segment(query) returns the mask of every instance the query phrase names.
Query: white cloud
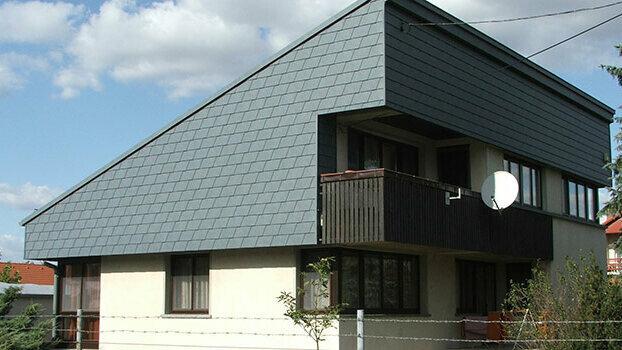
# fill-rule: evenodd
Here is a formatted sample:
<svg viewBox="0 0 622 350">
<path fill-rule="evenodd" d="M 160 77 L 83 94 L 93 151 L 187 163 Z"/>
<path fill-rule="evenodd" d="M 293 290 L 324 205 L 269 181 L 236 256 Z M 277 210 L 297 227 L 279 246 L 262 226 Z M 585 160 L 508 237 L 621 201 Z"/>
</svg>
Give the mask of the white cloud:
<svg viewBox="0 0 622 350">
<path fill-rule="evenodd" d="M 18 236 L 7 234 L 0 234 L 0 253 L 2 261 L 23 262 L 24 248 L 24 240 L 23 236 Z"/>
<path fill-rule="evenodd" d="M 615 7 L 560 16 L 510 23 L 477 25 L 476 27 L 522 54 L 529 55 L 582 31 L 613 16 L 622 9 L 622 4 Z M 564 71 L 574 70 L 587 71 L 598 69 L 599 64 L 609 62 L 616 63 L 616 52 L 612 46 L 619 43 L 622 30 L 622 19 L 617 19 L 533 58 L 534 61 L 550 69 Z M 595 6 L 607 3 L 603 1 L 595 2 L 586 2 L 582 0 L 527 0 L 511 2 L 505 1 L 481 0 L 466 1 L 458 0 L 431 0 L 429 1 L 465 21 L 519 17 Z"/>
<path fill-rule="evenodd" d="M 18 2 L 11 1 L 0 4 L 0 42 L 39 43 L 60 42 L 69 38 L 73 30 L 73 23 L 84 11 L 84 6 L 61 2 L 55 3 L 34 1 L 24 2 Z"/>
<path fill-rule="evenodd" d="M 62 190 L 45 186 L 34 186 L 30 182 L 20 185 L 13 185 L 5 183 L 0 183 L 0 204 L 4 204 L 17 209 L 24 210 L 33 210 L 41 207 L 62 193 Z"/>
<path fill-rule="evenodd" d="M 81 27 L 66 49 L 74 61 L 55 75 L 54 84 L 61 88 L 63 97 L 75 97 L 85 88 L 100 89 L 102 76 L 106 75 L 123 82 L 144 81 L 155 83 L 165 88 L 172 99 L 215 89 L 227 83 L 312 27 L 344 7 L 353 0 L 325 1 L 316 0 L 312 1 L 299 0 L 283 2 L 275 0 L 253 1 L 209 1 L 189 0 L 156 2 L 144 8 L 131 1 L 112 0 L 103 4 L 98 13 L 92 15 Z"/>
<path fill-rule="evenodd" d="M 22 88 L 26 81 L 26 76 L 32 71 L 43 71 L 49 69 L 49 65 L 46 59 L 34 57 L 13 52 L 0 54 L 0 97 L 6 96 L 12 91 Z"/>
</svg>

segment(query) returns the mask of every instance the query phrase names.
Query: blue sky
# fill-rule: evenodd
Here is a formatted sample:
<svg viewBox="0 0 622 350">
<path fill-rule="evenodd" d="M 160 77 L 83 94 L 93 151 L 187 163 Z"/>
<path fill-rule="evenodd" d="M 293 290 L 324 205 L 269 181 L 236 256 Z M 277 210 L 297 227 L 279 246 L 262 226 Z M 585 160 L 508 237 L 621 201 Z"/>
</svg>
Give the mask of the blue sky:
<svg viewBox="0 0 622 350">
<path fill-rule="evenodd" d="M 211 1 L 187 0 L 160 2 L 113 0 L 109 1 L 55 2 L 0 2 L 0 170 L 0 249 L 3 260 L 19 261 L 22 257 L 23 230 L 17 223 L 31 212 L 98 169 L 288 43 L 349 4 L 352 0 L 245 0 Z M 612 107 L 622 106 L 622 88 L 598 67 L 599 63 L 622 64 L 613 47 L 621 41 L 622 18 L 535 58 L 536 62 Z M 512 24 L 484 25 L 477 27 L 522 54 L 530 54 L 622 11 L 622 5 L 602 10 Z M 527 0 L 517 2 L 485 0 L 433 0 L 436 5 L 466 21 L 516 17 L 605 4 L 609 1 L 551 0 L 546 2 Z"/>
</svg>

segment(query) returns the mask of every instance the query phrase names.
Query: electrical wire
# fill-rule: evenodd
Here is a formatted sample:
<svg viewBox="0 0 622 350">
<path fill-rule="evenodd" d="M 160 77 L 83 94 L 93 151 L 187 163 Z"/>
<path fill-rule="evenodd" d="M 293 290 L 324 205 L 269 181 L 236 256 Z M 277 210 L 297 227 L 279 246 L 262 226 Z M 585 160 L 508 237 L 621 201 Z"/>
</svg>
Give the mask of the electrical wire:
<svg viewBox="0 0 622 350">
<path fill-rule="evenodd" d="M 517 62 L 513 64 L 509 64 L 503 67 L 502 69 L 508 68 L 516 64 L 519 64 L 526 60 L 536 56 L 558 46 L 567 42 L 588 32 L 597 28 L 622 16 L 622 12 L 610 18 L 588 28 L 578 33 L 564 39 L 551 45 L 528 56 L 522 58 Z"/>
<path fill-rule="evenodd" d="M 489 24 L 514 22 L 528 20 L 558 16 L 571 14 L 602 9 L 615 6 L 622 4 L 622 0 L 616 2 L 598 6 L 570 10 L 543 14 L 504 19 L 482 20 L 476 21 L 454 22 L 437 22 L 415 23 L 405 23 L 410 26 L 440 26 L 463 25 Z"/>
</svg>

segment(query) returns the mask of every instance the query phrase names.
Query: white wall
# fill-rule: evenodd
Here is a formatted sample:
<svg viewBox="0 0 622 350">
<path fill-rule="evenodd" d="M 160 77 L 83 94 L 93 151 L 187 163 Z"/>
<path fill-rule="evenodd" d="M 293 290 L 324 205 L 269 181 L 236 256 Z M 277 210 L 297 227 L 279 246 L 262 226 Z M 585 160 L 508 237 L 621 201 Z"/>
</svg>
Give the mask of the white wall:
<svg viewBox="0 0 622 350">
<path fill-rule="evenodd" d="M 153 349 L 155 345 L 136 346 L 128 344 L 170 344 L 170 347 L 157 346 L 158 349 L 176 349 L 178 345 L 208 346 L 213 349 L 258 349 L 262 348 L 305 349 L 314 348 L 314 344 L 307 336 L 273 336 L 206 334 L 179 334 L 174 332 L 230 332 L 296 334 L 303 335 L 302 330 L 289 320 L 266 320 L 265 318 L 283 318 L 284 307 L 276 299 L 281 291 L 295 292 L 296 276 L 296 255 L 293 248 L 212 252 L 209 282 L 209 299 L 211 319 L 204 316 L 188 315 L 184 318 L 165 315 L 166 295 L 166 255 L 149 255 L 102 258 L 101 299 L 100 349 Z M 337 349 L 337 337 L 328 337 L 321 349 Z M 118 329 L 141 331 L 146 330 L 150 333 L 109 332 Z M 242 317 L 264 318 L 243 320 Z M 110 316 L 123 316 L 126 318 L 115 318 Z"/>
</svg>

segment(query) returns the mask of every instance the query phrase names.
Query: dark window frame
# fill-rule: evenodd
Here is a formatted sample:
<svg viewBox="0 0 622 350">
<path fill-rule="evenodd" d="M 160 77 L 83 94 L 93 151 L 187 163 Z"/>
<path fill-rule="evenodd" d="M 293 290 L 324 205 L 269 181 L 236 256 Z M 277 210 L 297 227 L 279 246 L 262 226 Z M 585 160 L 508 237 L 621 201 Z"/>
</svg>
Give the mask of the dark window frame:
<svg viewBox="0 0 622 350">
<path fill-rule="evenodd" d="M 571 176 L 563 175 L 562 178 L 563 195 L 562 202 L 564 215 L 581 220 L 585 220 L 591 222 L 598 222 L 599 219 L 597 214 L 599 209 L 598 206 L 598 196 L 599 190 L 598 186 Z M 574 195 L 575 203 L 575 214 L 570 213 L 570 197 L 569 188 L 571 182 L 575 185 L 575 191 Z M 580 209 L 578 187 L 583 185 L 584 191 L 584 199 L 583 203 L 585 211 L 585 217 L 581 216 Z M 591 189 L 593 191 L 592 206 L 592 213 L 589 212 L 589 196 L 588 194 Z M 589 217 L 591 213 L 592 218 Z"/>
<path fill-rule="evenodd" d="M 342 313 L 347 314 L 355 314 L 357 309 L 364 309 L 367 314 L 420 314 L 421 310 L 421 268 L 420 259 L 418 255 L 362 250 L 335 248 L 329 249 L 312 249 L 302 250 L 300 262 L 301 266 L 301 271 L 308 271 L 307 265 L 310 261 L 307 257 L 331 256 L 335 258 L 335 261 L 331 267 L 333 273 L 330 282 L 330 301 L 331 305 L 342 302 L 343 293 L 342 284 L 339 278 L 342 273 L 342 261 L 343 255 L 357 256 L 358 260 L 358 288 L 359 306 L 356 308 L 350 307 L 346 307 Z M 365 290 L 365 277 L 364 256 L 373 256 L 380 257 L 380 298 L 381 308 L 369 308 L 364 306 Z M 384 290 L 385 276 L 384 270 L 384 258 L 395 258 L 398 262 L 398 308 L 385 308 Z M 403 265 L 406 260 L 411 261 L 415 265 L 412 270 L 411 278 L 415 277 L 412 282 L 415 284 L 413 291 L 416 295 L 416 299 L 412 302 L 417 305 L 413 308 L 404 308 L 404 276 Z M 304 308 L 302 300 L 299 305 Z M 300 283 L 304 282 L 301 278 Z"/>
<path fill-rule="evenodd" d="M 384 158 L 383 151 L 385 145 L 395 147 L 396 169 L 391 169 L 394 171 L 401 172 L 416 176 L 419 176 L 419 148 L 415 146 L 401 142 L 389 139 L 365 132 L 357 129 L 349 128 L 348 131 L 348 166 L 349 170 L 365 170 L 364 161 L 365 138 L 370 138 L 376 141 L 379 146 L 379 164 L 378 168 L 387 168 L 383 166 Z M 415 155 L 415 160 L 412 165 L 414 171 L 405 172 L 402 157 L 405 153 L 403 152 L 411 152 Z M 358 139 L 357 145 L 353 144 L 353 138 L 356 136 Z M 356 154 L 356 159 L 354 162 L 352 158 Z M 356 147 L 356 151 L 353 150 L 352 147 Z"/>
<path fill-rule="evenodd" d="M 503 170 L 511 173 L 511 164 L 513 163 L 518 165 L 519 178 L 517 179 L 518 185 L 518 193 L 516 203 L 525 206 L 540 209 L 542 209 L 542 172 L 540 167 L 532 163 L 506 155 L 503 160 Z M 524 180 L 523 177 L 523 167 L 529 168 L 531 189 L 530 191 L 531 203 L 527 203 L 524 198 L 523 187 Z M 534 190 L 533 182 L 534 172 L 536 179 L 536 185 Z M 536 196 L 535 203 L 533 198 L 534 194 Z"/>
<path fill-rule="evenodd" d="M 169 314 L 209 314 L 209 296 L 210 284 L 209 279 L 211 267 L 211 257 L 209 253 L 203 253 L 199 254 L 187 254 L 171 255 L 168 275 L 169 295 L 167 309 Z M 190 309 L 174 309 L 175 291 L 174 281 L 175 261 L 180 258 L 192 258 L 192 276 L 190 284 L 191 288 L 189 293 L 191 297 L 190 304 Z M 208 280 L 207 295 L 208 305 L 207 309 L 194 309 L 194 280 L 197 273 L 196 268 L 198 258 L 203 258 L 207 257 L 208 265 L 207 272 L 208 270 Z"/>
</svg>

